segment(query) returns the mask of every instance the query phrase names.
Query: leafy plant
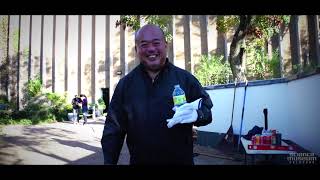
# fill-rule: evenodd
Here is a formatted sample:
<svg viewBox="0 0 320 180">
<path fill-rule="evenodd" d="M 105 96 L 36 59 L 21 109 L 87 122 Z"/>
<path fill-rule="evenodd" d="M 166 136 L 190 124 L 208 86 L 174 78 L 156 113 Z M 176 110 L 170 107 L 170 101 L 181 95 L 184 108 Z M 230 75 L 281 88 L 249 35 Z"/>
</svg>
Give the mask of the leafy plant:
<svg viewBox="0 0 320 180">
<path fill-rule="evenodd" d="M 6 95 L 0 95 L 0 104 L 8 104 L 9 103 L 8 99 Z"/>
<path fill-rule="evenodd" d="M 104 110 L 106 107 L 104 100 L 101 98 L 99 98 L 98 101 L 98 109 Z"/>
<path fill-rule="evenodd" d="M 318 67 L 319 69 L 319 65 L 317 66 L 311 63 L 309 64 L 303 64 L 305 65 L 300 64 L 296 64 L 292 66 L 292 70 L 294 74 L 306 74 L 314 72 Z"/>
<path fill-rule="evenodd" d="M 278 50 L 277 50 L 273 52 L 272 57 L 268 62 L 267 60 L 267 62 L 269 69 L 270 73 L 271 73 L 273 78 L 277 78 L 281 77 L 280 62 L 280 56 Z"/>
<path fill-rule="evenodd" d="M 11 111 L 5 110 L 0 110 L 0 119 L 9 118 L 11 118 Z"/>
<path fill-rule="evenodd" d="M 41 94 L 42 90 L 42 82 L 39 75 L 37 75 L 32 79 L 30 79 L 27 83 L 27 91 L 28 97 L 34 97 Z"/>
<path fill-rule="evenodd" d="M 120 20 L 117 20 L 116 25 L 116 27 L 121 26 L 125 29 L 127 26 L 131 28 L 135 31 L 137 31 L 140 27 L 140 20 L 142 20 L 146 22 L 148 24 L 155 24 L 159 26 L 163 31 L 167 42 L 170 42 L 172 39 L 172 35 L 169 31 L 169 22 L 171 21 L 172 17 L 173 16 L 167 15 L 124 15 L 120 17 Z"/>
<path fill-rule="evenodd" d="M 223 84 L 228 82 L 229 81 L 229 77 L 232 75 L 229 64 L 223 62 L 223 56 L 215 56 L 208 55 L 210 56 L 201 56 L 200 62 L 196 68 L 195 71 L 195 75 L 200 82 L 203 86 L 217 84 Z"/>
<path fill-rule="evenodd" d="M 279 78 L 280 76 L 280 59 L 278 51 L 274 51 L 271 58 L 269 58 L 264 48 L 264 47 L 259 45 L 258 41 L 257 44 L 247 46 L 247 68 L 246 75 L 252 79 L 262 79 Z"/>
<path fill-rule="evenodd" d="M 66 103 L 66 101 L 67 93 L 65 93 L 62 95 L 61 95 L 57 93 L 52 93 L 50 92 L 45 94 L 49 101 L 51 105 L 50 110 L 53 115 L 53 118 L 59 121 L 60 121 L 67 118 L 67 113 L 72 111 L 72 107 L 71 105 Z"/>
<path fill-rule="evenodd" d="M 230 15 L 232 16 L 218 16 L 217 21 L 217 30 L 220 32 L 225 33 L 232 29 L 235 29 L 230 48 L 228 59 L 232 73 L 234 78 L 236 78 L 241 81 L 246 80 L 244 69 L 244 64 L 243 56 L 247 50 L 246 48 L 243 48 L 242 44 L 246 44 L 246 42 L 256 41 L 256 43 L 265 44 L 265 42 L 275 34 L 279 33 L 281 25 L 287 27 L 289 23 L 290 19 L 290 15 L 242 15 L 236 16 Z M 260 62 L 256 62 L 257 66 L 256 67 L 258 71 L 263 71 L 264 69 Z M 261 75 L 257 78 L 261 78 Z"/>
</svg>

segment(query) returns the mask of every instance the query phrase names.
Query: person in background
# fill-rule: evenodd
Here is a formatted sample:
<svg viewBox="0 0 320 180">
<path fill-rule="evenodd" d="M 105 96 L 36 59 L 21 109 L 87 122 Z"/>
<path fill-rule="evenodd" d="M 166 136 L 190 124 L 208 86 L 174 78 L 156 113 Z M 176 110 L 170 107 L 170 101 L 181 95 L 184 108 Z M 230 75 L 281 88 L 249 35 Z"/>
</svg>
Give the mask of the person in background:
<svg viewBox="0 0 320 180">
<path fill-rule="evenodd" d="M 73 109 L 73 122 L 75 125 L 77 121 L 78 124 L 80 119 L 79 115 L 81 103 L 81 100 L 79 96 L 78 95 L 74 95 L 76 96 L 72 99 L 72 104 L 71 102 Z"/>
<path fill-rule="evenodd" d="M 82 103 L 82 112 L 84 120 L 83 124 L 84 126 L 87 122 L 88 110 L 88 104 L 86 95 L 82 94 L 80 96 Z"/>
</svg>

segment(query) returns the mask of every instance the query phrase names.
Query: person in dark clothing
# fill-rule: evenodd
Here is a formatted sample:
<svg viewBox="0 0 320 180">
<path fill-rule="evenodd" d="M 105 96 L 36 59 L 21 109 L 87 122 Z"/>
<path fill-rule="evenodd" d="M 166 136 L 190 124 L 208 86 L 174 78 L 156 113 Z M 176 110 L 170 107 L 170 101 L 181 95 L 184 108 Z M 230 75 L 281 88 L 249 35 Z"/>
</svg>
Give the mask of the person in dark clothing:
<svg viewBox="0 0 320 180">
<path fill-rule="evenodd" d="M 163 31 L 157 26 L 153 25 L 145 25 L 136 32 L 135 39 L 135 49 L 140 60 L 140 64 L 118 82 L 108 109 L 101 142 L 104 158 L 104 164 L 114 165 L 118 163 L 119 156 L 125 137 L 130 155 L 130 165 L 143 164 L 176 164 L 193 165 L 193 147 L 192 126 L 203 126 L 212 122 L 212 116 L 211 109 L 213 105 L 210 97 L 202 87 L 199 82 L 192 74 L 185 70 L 179 68 L 170 63 L 166 56 L 167 52 L 167 44 L 165 40 Z M 184 90 L 186 97 L 187 103 L 177 108 L 173 108 L 173 100 L 172 93 L 177 83 Z"/>
<path fill-rule="evenodd" d="M 82 103 L 82 112 L 84 121 L 83 124 L 84 126 L 87 122 L 88 110 L 88 106 L 87 99 L 86 95 L 82 94 L 80 96 Z"/>
<path fill-rule="evenodd" d="M 81 99 L 77 96 L 79 95 L 74 95 L 76 96 L 72 99 L 73 115 L 73 123 L 75 124 L 77 120 L 78 124 L 80 119 L 79 114 L 81 102 Z"/>
</svg>

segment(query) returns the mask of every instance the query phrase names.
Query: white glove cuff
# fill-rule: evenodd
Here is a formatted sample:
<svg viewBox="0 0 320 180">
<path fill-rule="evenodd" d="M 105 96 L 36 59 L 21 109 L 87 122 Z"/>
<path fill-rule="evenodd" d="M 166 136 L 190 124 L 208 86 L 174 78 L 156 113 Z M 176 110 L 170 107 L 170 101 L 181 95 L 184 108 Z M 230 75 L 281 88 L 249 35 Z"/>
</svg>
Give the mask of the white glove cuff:
<svg viewBox="0 0 320 180">
<path fill-rule="evenodd" d="M 201 107 L 202 103 L 202 98 L 200 98 L 196 100 L 191 103 L 194 110 L 195 109 L 197 110 Z"/>
</svg>

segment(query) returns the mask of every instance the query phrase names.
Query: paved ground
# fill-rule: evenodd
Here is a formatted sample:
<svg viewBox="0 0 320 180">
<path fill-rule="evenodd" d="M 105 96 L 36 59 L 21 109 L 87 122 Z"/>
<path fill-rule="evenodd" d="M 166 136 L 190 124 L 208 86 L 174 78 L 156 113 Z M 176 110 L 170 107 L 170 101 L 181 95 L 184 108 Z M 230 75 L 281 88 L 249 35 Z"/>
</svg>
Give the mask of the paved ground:
<svg viewBox="0 0 320 180">
<path fill-rule="evenodd" d="M 45 164 L 60 165 L 66 164 L 75 165 L 103 165 L 103 157 L 100 142 L 103 128 L 104 120 L 100 119 L 92 120 L 90 118 L 88 124 L 84 125 L 81 124 L 75 125 L 70 122 L 63 122 L 50 124 L 29 126 L 15 125 L 4 126 L 0 132 L 0 164 L 37 165 L 47 165 Z M 198 146 L 195 146 L 195 152 L 198 154 L 195 158 L 195 165 L 231 165 L 244 164 L 241 160 L 232 159 L 233 156 L 227 155 L 221 151 L 210 148 Z M 124 145 L 118 163 L 120 165 L 127 165 L 129 162 L 129 154 L 126 145 Z"/>
</svg>

